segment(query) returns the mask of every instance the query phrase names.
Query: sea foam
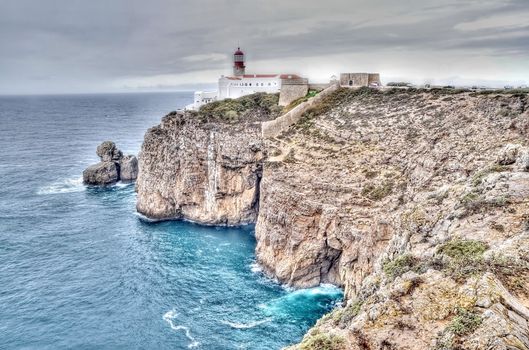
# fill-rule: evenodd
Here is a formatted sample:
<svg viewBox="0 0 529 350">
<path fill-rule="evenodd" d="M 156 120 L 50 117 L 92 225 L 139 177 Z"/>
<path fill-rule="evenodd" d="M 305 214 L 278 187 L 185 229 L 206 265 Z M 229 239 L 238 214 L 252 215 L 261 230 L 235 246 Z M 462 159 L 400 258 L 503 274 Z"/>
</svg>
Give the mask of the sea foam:
<svg viewBox="0 0 529 350">
<path fill-rule="evenodd" d="M 273 318 L 266 318 L 266 319 L 255 321 L 253 321 L 246 323 L 230 322 L 232 321 L 221 320 L 220 323 L 224 324 L 236 329 L 246 329 L 253 328 L 262 324 L 270 322 Z"/>
<path fill-rule="evenodd" d="M 167 312 L 163 315 L 163 320 L 164 320 L 170 325 L 171 329 L 175 330 L 176 331 L 183 331 L 185 335 L 189 340 L 190 342 L 187 347 L 190 348 L 194 348 L 199 346 L 200 344 L 191 334 L 191 332 L 189 328 L 185 326 L 181 325 L 175 325 L 174 321 L 175 319 L 178 315 L 178 313 L 174 309 Z"/>
<path fill-rule="evenodd" d="M 266 314 L 276 317 L 281 317 L 285 316 L 290 317 L 296 315 L 302 318 L 304 312 L 315 314 L 321 313 L 322 310 L 327 310 L 341 300 L 343 296 L 343 291 L 339 288 L 333 285 L 327 284 L 323 284 L 313 288 L 301 289 L 290 291 L 284 295 L 267 303 L 258 305 Z"/>
<path fill-rule="evenodd" d="M 74 178 L 68 178 L 57 181 L 50 184 L 46 186 L 40 187 L 37 191 L 37 195 L 45 195 L 66 193 L 79 192 L 84 191 L 85 187 L 83 184 L 83 177 L 76 177 Z"/>
</svg>

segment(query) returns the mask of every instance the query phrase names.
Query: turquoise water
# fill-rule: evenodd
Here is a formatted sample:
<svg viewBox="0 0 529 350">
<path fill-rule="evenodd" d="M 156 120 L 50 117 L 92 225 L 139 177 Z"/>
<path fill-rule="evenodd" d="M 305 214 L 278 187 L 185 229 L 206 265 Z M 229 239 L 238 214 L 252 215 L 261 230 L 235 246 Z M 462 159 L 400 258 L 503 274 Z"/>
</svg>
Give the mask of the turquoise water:
<svg viewBox="0 0 529 350">
<path fill-rule="evenodd" d="M 341 291 L 331 286 L 290 292 L 261 274 L 255 262 L 253 228 L 222 228 L 204 227 L 183 222 L 146 222 L 135 213 L 134 185 L 119 185 L 103 189 L 82 186 L 80 174 L 86 166 L 96 161 L 95 148 L 99 142 L 112 138 L 125 153 L 138 153 L 145 129 L 158 123 L 164 113 L 191 102 L 191 93 L 18 97 L 0 97 L 0 146 L 2 150 L 0 165 L 0 349 L 276 349 L 300 340 L 305 331 L 341 298 Z"/>
</svg>

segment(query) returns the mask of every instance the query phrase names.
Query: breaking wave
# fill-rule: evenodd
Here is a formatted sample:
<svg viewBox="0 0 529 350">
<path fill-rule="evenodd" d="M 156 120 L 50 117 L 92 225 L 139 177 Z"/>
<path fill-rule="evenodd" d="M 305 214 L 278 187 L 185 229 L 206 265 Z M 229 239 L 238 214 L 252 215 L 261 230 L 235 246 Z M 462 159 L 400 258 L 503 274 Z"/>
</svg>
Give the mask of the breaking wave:
<svg viewBox="0 0 529 350">
<path fill-rule="evenodd" d="M 341 301 L 343 297 L 343 291 L 339 288 L 333 285 L 327 284 L 323 284 L 317 287 L 291 291 L 282 296 L 267 303 L 258 305 L 266 314 L 276 317 L 283 317 L 295 319 L 304 317 L 308 314 L 312 314 L 316 315 L 329 311 Z"/>
<path fill-rule="evenodd" d="M 185 326 L 181 325 L 176 325 L 174 324 L 174 320 L 178 315 L 174 309 L 167 312 L 163 315 L 163 320 L 164 320 L 170 325 L 171 329 L 175 330 L 176 331 L 183 331 L 185 335 L 188 339 L 190 342 L 187 347 L 189 348 L 193 348 L 198 347 L 200 343 L 192 336 L 189 328 Z"/>
<path fill-rule="evenodd" d="M 80 192 L 85 190 L 85 186 L 83 184 L 83 177 L 76 177 L 74 178 L 69 178 L 60 180 L 53 183 L 49 185 L 41 187 L 37 190 L 37 194 L 40 195 L 58 194 L 65 193 Z"/>
<path fill-rule="evenodd" d="M 223 320 L 220 321 L 221 323 L 229 326 L 236 329 L 246 329 L 253 328 L 262 324 L 270 322 L 273 318 L 267 318 L 267 319 L 249 322 L 247 323 L 242 323 L 234 322 Z"/>
<path fill-rule="evenodd" d="M 251 272 L 255 274 L 259 274 L 263 273 L 263 269 L 262 266 L 257 263 L 258 262 L 254 262 L 249 265 L 250 267 Z"/>
</svg>

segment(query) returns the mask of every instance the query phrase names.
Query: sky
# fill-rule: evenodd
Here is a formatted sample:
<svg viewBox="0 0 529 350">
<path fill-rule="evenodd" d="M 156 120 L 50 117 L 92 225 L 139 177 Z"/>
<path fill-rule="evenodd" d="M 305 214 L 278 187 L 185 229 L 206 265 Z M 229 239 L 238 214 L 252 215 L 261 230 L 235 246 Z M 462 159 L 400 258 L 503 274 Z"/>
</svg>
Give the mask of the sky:
<svg viewBox="0 0 529 350">
<path fill-rule="evenodd" d="M 245 53 L 247 73 L 294 73 L 303 75 L 315 82 L 324 82 L 341 72 L 380 72 L 383 82 L 406 81 L 417 83 L 471 85 L 478 84 L 494 86 L 529 84 L 529 0 L 200 0 L 0 0 L 0 94 L 74 93 L 183 90 L 214 85 L 219 76 L 230 74 L 233 51 L 240 45 Z"/>
</svg>

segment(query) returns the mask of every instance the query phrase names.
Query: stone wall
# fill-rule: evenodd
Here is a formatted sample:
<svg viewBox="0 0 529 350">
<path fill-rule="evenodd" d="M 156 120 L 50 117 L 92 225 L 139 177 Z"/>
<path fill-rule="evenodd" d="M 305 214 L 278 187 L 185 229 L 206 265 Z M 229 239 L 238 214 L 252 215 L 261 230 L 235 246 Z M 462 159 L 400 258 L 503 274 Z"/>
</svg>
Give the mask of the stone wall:
<svg viewBox="0 0 529 350">
<path fill-rule="evenodd" d="M 262 123 L 262 138 L 268 138 L 275 137 L 295 123 L 301 118 L 302 114 L 310 108 L 315 104 L 319 102 L 322 98 L 338 88 L 339 87 L 337 84 L 333 84 L 315 96 L 304 102 L 300 104 L 288 112 L 274 120 L 268 121 Z"/>
<path fill-rule="evenodd" d="M 310 83 L 309 86 L 309 90 L 313 90 L 320 91 L 325 89 L 329 87 L 332 83 Z"/>
<path fill-rule="evenodd" d="M 381 84 L 380 81 L 380 75 L 377 73 L 340 73 L 340 86 L 368 86 L 373 83 Z"/>
<path fill-rule="evenodd" d="M 297 80 L 293 80 L 289 79 L 290 80 L 284 80 L 282 81 L 280 94 L 279 103 L 280 106 L 287 106 L 292 102 L 298 99 L 307 95 L 309 87 L 308 83 L 306 79 Z"/>
</svg>

